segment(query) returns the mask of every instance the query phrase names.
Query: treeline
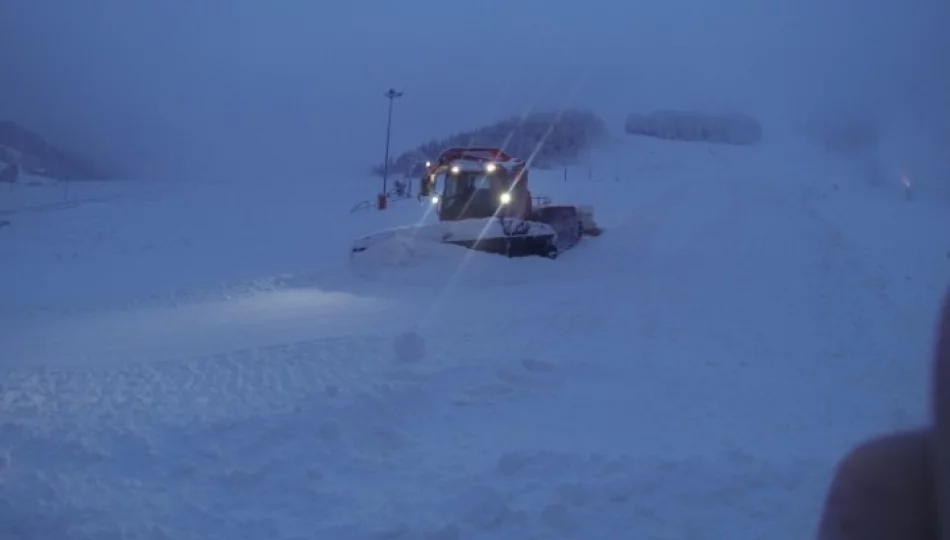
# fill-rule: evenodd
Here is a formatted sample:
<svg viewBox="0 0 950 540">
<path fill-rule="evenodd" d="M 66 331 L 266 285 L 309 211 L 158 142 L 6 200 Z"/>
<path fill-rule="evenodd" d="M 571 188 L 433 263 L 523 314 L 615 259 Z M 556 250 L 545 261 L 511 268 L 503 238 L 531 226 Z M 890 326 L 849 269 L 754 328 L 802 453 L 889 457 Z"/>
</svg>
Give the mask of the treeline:
<svg viewBox="0 0 950 540">
<path fill-rule="evenodd" d="M 405 175 L 416 176 L 422 173 L 425 161 L 436 159 L 445 148 L 459 146 L 489 146 L 502 148 L 509 154 L 526 160 L 532 158 L 532 167 L 543 168 L 572 163 L 582 156 L 585 151 L 608 138 L 609 132 L 604 122 L 593 113 L 581 110 L 568 110 L 561 112 L 540 112 L 521 118 L 511 118 L 483 127 L 455 134 L 440 140 L 433 140 L 395 157 L 390 160 L 389 175 Z M 377 174 L 382 175 L 384 167 L 381 163 L 372 169 Z"/>
<path fill-rule="evenodd" d="M 625 124 L 625 132 L 628 134 L 675 140 L 737 145 L 753 145 L 761 142 L 763 135 L 762 124 L 755 118 L 743 113 L 710 113 L 695 111 L 671 110 L 664 110 L 645 114 L 629 114 Z"/>
</svg>

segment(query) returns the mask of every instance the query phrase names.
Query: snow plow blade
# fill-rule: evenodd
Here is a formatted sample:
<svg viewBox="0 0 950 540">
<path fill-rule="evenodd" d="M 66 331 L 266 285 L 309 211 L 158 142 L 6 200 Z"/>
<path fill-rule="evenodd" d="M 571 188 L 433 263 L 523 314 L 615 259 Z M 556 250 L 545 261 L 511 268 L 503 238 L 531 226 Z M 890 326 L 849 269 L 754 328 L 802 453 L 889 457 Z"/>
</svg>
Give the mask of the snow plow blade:
<svg viewBox="0 0 950 540">
<path fill-rule="evenodd" d="M 555 234 L 520 236 L 506 236 L 483 238 L 471 240 L 446 240 L 447 243 L 488 253 L 504 255 L 510 257 L 542 256 L 555 259 L 559 251 L 555 243 Z"/>
<path fill-rule="evenodd" d="M 419 242 L 447 244 L 485 252 L 513 257 L 540 256 L 554 258 L 563 250 L 564 243 L 562 238 L 552 226 L 543 222 L 523 220 L 487 218 L 435 223 L 425 225 L 395 228 L 382 231 L 357 239 L 351 247 L 351 255 L 366 251 L 378 245 L 386 245 L 390 248 L 399 244 L 404 249 Z"/>
<path fill-rule="evenodd" d="M 537 208 L 533 213 L 532 219 L 548 226 L 556 233 L 554 243 L 558 252 L 562 252 L 572 248 L 579 243 L 584 233 L 584 219 L 578 207 L 573 205 L 548 205 Z"/>
</svg>

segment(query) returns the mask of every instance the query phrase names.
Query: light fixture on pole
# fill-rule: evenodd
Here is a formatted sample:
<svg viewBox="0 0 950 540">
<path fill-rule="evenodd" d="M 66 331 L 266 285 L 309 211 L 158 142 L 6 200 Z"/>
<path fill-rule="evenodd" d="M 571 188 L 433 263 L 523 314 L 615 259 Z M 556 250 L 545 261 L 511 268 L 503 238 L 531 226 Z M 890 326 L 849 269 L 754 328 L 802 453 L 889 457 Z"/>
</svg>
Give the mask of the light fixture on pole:
<svg viewBox="0 0 950 540">
<path fill-rule="evenodd" d="M 384 95 L 389 101 L 386 136 L 386 144 L 384 160 L 383 178 L 382 191 L 379 196 L 379 201 L 378 203 L 379 209 L 385 209 L 387 202 L 387 186 L 389 162 L 389 153 L 393 106 L 394 100 L 402 96 L 403 92 L 390 88 Z"/>
</svg>

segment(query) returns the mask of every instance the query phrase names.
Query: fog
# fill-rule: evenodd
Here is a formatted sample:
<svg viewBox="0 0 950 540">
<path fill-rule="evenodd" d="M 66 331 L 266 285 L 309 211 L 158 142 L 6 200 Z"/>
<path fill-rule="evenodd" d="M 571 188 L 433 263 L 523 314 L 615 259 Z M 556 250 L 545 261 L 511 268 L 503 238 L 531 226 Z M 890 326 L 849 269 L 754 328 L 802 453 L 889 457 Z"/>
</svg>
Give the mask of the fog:
<svg viewBox="0 0 950 540">
<path fill-rule="evenodd" d="M 932 132 L 950 127 L 948 60 L 950 8 L 947 0 L 666 0 L 638 1 L 486 0 L 465 3 L 431 0 L 345 2 L 341 0 L 172 0 L 133 2 L 126 0 L 4 0 L 0 8 L 0 119 L 13 119 L 66 147 L 82 150 L 136 175 L 223 179 L 271 174 L 332 178 L 359 173 L 383 158 L 387 101 L 382 95 L 391 85 L 406 93 L 394 106 L 393 151 L 403 150 L 429 139 L 526 111 L 570 105 L 599 111 L 618 133 L 626 112 L 678 107 L 737 110 L 784 122 L 825 115 L 861 115 L 889 123 L 894 118 Z"/>
</svg>

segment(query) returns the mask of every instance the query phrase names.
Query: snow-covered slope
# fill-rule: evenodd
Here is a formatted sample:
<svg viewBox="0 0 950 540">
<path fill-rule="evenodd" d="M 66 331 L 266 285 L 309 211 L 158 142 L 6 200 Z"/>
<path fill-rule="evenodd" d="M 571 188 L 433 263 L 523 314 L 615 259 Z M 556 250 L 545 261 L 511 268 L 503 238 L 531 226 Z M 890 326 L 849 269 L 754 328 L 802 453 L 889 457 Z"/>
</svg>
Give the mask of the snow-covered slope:
<svg viewBox="0 0 950 540">
<path fill-rule="evenodd" d="M 533 173 L 534 193 L 594 205 L 606 232 L 555 260 L 515 260 L 432 245 L 349 257 L 350 240 L 373 230 L 430 219 L 427 206 L 400 200 L 385 212 L 349 210 L 374 192 L 375 183 L 149 186 L 79 205 L 5 214 L 13 225 L 0 229 L 0 536 L 15 538 L 424 538 L 798 538 L 811 536 L 831 469 L 845 448 L 874 432 L 924 421 L 927 355 L 937 296 L 950 274 L 947 203 L 902 199 L 899 186 L 870 188 L 852 170 L 793 145 L 736 148 L 630 138 L 582 168 Z"/>
</svg>

